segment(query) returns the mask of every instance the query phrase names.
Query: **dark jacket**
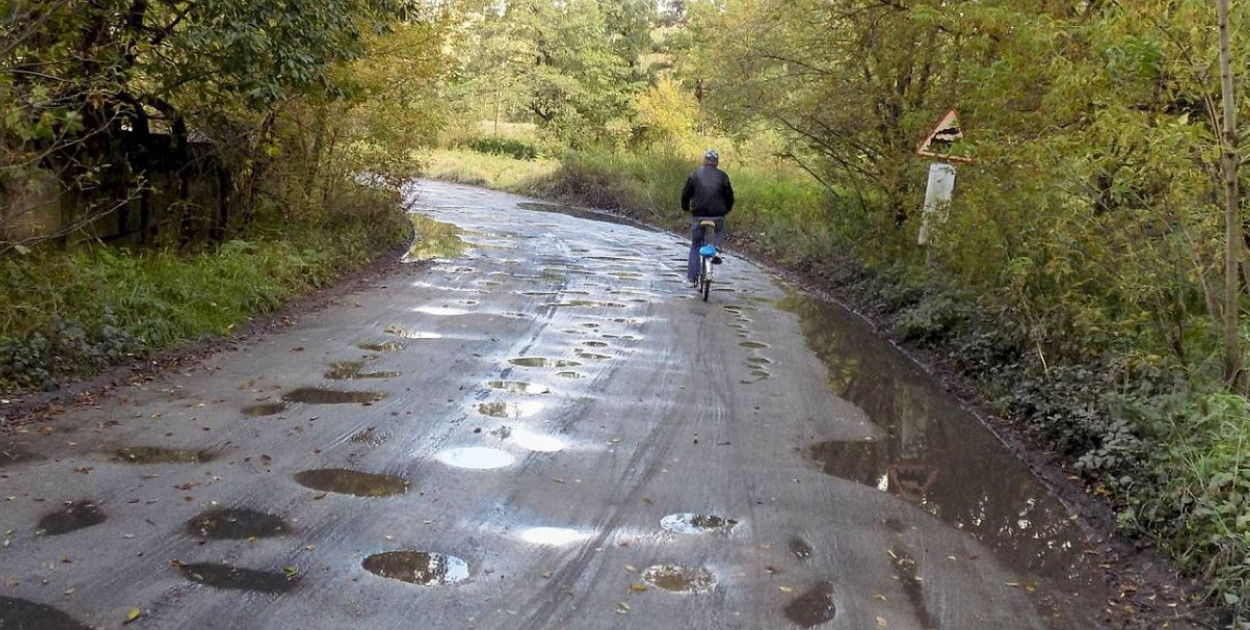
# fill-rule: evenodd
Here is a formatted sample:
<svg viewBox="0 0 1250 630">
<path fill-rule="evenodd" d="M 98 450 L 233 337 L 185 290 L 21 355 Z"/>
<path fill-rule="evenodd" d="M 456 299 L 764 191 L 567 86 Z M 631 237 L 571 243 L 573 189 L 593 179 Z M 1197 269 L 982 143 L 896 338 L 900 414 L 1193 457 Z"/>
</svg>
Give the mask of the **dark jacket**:
<svg viewBox="0 0 1250 630">
<path fill-rule="evenodd" d="M 724 172 L 713 166 L 705 165 L 695 170 L 689 177 L 682 192 L 681 204 L 683 210 L 697 216 L 710 216 L 717 217 L 726 215 L 731 211 L 734 203 L 734 194 L 729 178 Z"/>
</svg>

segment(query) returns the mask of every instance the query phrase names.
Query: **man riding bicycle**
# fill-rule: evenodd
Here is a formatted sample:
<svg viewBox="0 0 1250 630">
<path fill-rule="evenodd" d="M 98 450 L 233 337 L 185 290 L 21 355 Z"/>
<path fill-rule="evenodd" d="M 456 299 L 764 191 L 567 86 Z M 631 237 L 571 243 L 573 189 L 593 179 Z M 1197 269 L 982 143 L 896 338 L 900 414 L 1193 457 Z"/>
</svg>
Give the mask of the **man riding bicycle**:
<svg viewBox="0 0 1250 630">
<path fill-rule="evenodd" d="M 695 287 L 699 268 L 699 248 L 704 243 L 706 228 L 701 222 L 711 220 L 714 224 L 714 245 L 719 249 L 724 233 L 725 217 L 732 209 L 734 202 L 734 194 L 728 175 L 718 168 L 719 154 L 715 149 L 709 149 L 704 156 L 703 165 L 689 175 L 682 193 L 681 201 L 683 210 L 692 214 L 692 240 L 688 259 L 687 280 L 689 286 Z M 719 263 L 719 256 L 713 261 Z"/>
</svg>

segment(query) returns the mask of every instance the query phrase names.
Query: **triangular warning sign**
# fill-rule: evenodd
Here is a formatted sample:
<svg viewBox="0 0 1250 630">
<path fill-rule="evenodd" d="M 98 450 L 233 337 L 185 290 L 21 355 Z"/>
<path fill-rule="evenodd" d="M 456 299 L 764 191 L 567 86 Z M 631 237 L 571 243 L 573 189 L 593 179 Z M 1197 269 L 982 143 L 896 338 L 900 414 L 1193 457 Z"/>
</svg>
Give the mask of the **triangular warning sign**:
<svg viewBox="0 0 1250 630">
<path fill-rule="evenodd" d="M 917 149 L 916 153 L 920 156 L 967 163 L 973 162 L 970 158 L 949 153 L 952 146 L 959 140 L 963 138 L 963 133 L 959 123 L 957 110 L 951 109 L 943 117 L 924 141 Z"/>
</svg>

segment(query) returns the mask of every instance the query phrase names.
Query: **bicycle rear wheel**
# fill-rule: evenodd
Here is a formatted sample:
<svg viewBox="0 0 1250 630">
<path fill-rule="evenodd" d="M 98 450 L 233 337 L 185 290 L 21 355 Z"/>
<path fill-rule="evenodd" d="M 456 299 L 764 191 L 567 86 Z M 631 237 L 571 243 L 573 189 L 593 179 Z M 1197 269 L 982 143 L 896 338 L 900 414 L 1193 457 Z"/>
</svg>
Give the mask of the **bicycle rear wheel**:
<svg viewBox="0 0 1250 630">
<path fill-rule="evenodd" d="M 709 298 L 711 281 L 711 263 L 709 257 L 702 257 L 702 268 L 700 276 L 700 291 L 702 296 L 702 300 L 706 302 Z"/>
</svg>

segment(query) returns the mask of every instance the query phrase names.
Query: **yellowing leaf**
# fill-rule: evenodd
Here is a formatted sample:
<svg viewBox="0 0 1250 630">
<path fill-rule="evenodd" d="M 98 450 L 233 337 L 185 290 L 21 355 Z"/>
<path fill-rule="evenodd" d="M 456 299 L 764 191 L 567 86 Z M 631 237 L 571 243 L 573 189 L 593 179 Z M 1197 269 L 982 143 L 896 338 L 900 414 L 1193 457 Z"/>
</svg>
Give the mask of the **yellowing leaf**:
<svg viewBox="0 0 1250 630">
<path fill-rule="evenodd" d="M 138 619 L 142 614 L 142 610 L 138 607 L 133 607 L 128 610 L 123 623 L 128 624 Z"/>
</svg>

